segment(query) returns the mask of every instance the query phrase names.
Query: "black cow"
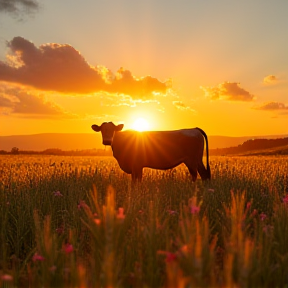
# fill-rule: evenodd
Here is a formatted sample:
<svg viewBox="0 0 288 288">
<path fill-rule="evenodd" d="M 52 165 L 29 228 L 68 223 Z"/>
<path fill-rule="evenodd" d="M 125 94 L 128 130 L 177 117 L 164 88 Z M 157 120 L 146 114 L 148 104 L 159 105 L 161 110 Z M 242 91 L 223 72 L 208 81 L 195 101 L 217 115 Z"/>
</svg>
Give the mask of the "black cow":
<svg viewBox="0 0 288 288">
<path fill-rule="evenodd" d="M 133 180 L 142 180 L 142 171 L 144 167 L 164 170 L 173 168 L 183 163 L 187 166 L 194 182 L 196 180 L 198 171 L 202 180 L 210 179 L 211 175 L 209 163 L 208 140 L 205 132 L 199 128 L 184 129 L 172 131 L 147 131 L 143 132 L 131 131 L 124 131 L 120 132 L 123 128 L 123 123 L 117 126 L 110 122 L 105 122 L 100 126 L 96 125 L 92 125 L 92 129 L 97 132 L 102 132 L 103 145 L 111 145 L 113 151 L 113 155 L 118 162 L 122 170 L 127 173 L 132 175 Z M 204 146 L 204 138 L 206 141 L 207 164 L 206 169 L 202 162 Z"/>
</svg>

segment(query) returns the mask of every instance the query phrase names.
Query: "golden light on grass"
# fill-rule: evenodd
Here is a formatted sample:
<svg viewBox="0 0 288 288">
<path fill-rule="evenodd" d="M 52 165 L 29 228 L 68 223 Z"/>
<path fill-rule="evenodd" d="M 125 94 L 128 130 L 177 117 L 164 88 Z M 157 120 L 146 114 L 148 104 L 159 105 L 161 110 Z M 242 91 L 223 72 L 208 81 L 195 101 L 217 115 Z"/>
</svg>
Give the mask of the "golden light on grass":
<svg viewBox="0 0 288 288">
<path fill-rule="evenodd" d="M 133 126 L 132 126 L 134 130 L 140 131 L 140 132 L 148 130 L 150 126 L 149 127 L 149 122 L 144 118 L 137 118 L 133 124 Z"/>
</svg>

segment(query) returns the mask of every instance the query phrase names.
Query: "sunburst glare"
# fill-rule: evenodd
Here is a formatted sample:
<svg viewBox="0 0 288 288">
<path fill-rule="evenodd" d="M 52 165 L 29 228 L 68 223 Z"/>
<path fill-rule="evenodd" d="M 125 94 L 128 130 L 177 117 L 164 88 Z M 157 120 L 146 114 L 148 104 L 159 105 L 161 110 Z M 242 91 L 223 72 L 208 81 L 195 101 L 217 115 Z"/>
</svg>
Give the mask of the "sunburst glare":
<svg viewBox="0 0 288 288">
<path fill-rule="evenodd" d="M 143 118 L 137 118 L 133 124 L 133 129 L 142 132 L 140 131 L 145 131 L 149 129 L 149 124 L 147 120 Z"/>
</svg>

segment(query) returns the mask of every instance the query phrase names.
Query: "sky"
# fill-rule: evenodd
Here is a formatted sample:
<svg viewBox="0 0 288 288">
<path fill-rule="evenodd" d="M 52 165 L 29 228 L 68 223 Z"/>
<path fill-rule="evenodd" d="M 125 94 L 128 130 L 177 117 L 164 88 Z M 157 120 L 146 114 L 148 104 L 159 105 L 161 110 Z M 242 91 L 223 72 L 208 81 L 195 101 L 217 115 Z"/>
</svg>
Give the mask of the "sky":
<svg viewBox="0 0 288 288">
<path fill-rule="evenodd" d="M 241 0 L 196 0 L 80 0 L 0 0 L 0 135 L 15 135 L 45 133 L 94 133 L 90 125 L 105 122 L 124 123 L 124 129 L 131 129 L 138 118 L 145 118 L 151 130 L 172 130 L 186 128 L 200 127 L 209 135 L 240 136 L 279 135 L 288 134 L 288 0 Z"/>
</svg>

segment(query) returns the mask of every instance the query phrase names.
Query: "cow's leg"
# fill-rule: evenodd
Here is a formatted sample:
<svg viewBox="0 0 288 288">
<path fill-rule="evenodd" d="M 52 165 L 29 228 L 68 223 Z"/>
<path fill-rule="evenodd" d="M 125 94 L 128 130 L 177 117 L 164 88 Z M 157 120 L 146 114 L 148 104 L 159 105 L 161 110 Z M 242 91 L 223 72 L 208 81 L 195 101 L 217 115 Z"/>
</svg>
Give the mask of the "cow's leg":
<svg viewBox="0 0 288 288">
<path fill-rule="evenodd" d="M 198 162 L 198 166 L 197 169 L 199 173 L 202 180 L 207 180 L 208 178 L 207 171 L 202 161 L 202 160 Z"/>
<path fill-rule="evenodd" d="M 197 178 L 197 167 L 193 167 L 196 166 L 191 164 L 192 163 L 184 162 L 188 169 L 190 173 L 190 174 L 192 177 L 193 182 L 195 182 Z"/>
</svg>

